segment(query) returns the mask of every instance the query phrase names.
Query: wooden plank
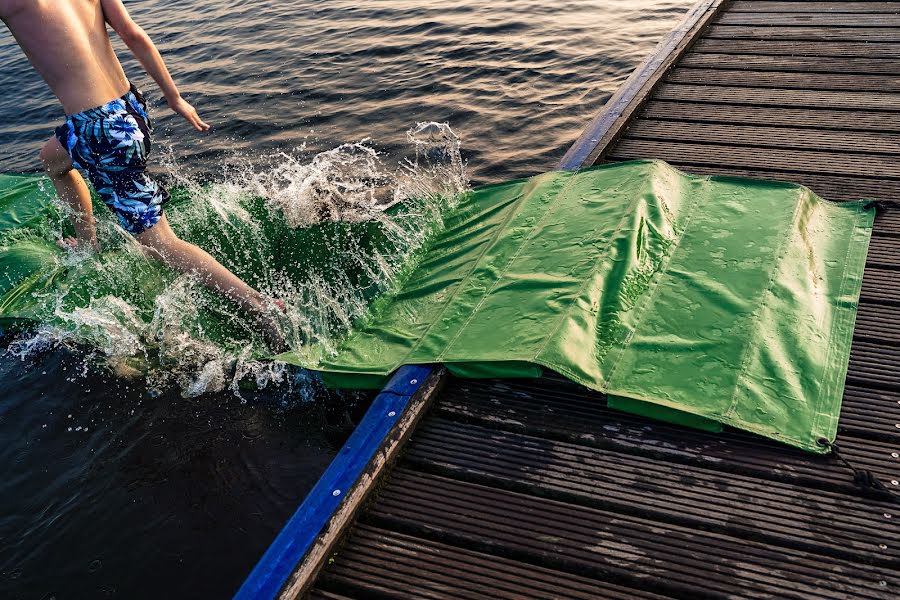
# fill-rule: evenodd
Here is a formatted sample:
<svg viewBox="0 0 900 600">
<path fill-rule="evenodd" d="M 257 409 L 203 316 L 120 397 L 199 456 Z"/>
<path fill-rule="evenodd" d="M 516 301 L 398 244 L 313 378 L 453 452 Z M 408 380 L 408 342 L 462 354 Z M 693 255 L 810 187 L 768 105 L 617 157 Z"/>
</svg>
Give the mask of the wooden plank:
<svg viewBox="0 0 900 600">
<path fill-rule="evenodd" d="M 767 26 L 800 27 L 825 27 L 858 28 L 871 27 L 875 28 L 900 27 L 900 14 L 840 14 L 795 12 L 791 13 L 769 13 L 763 14 L 725 11 L 716 19 L 715 24 L 725 25 L 752 26 L 760 25 Z"/>
<path fill-rule="evenodd" d="M 862 156 L 829 152 L 819 152 L 770 148 L 751 148 L 732 146 L 661 141 L 649 141 L 624 138 L 612 149 L 610 156 L 615 159 L 656 158 L 675 163 L 688 160 L 691 165 L 707 165 L 723 167 L 767 169 L 775 166 L 786 171 L 832 175 L 888 178 L 900 181 L 900 161 L 890 157 Z"/>
<path fill-rule="evenodd" d="M 765 480 L 781 481 L 815 489 L 826 489 L 859 496 L 860 490 L 854 486 L 850 471 L 839 461 L 802 451 L 752 434 L 731 430 L 721 433 L 700 432 L 608 409 L 603 394 L 589 391 L 555 374 L 529 382 L 499 381 L 453 380 L 432 414 L 435 418 L 445 416 L 452 420 L 476 423 L 499 430 L 523 433 L 542 438 L 613 450 L 633 456 L 645 456 L 669 463 L 675 472 L 683 464 L 702 465 L 710 469 L 745 475 Z M 900 464 L 891 454 L 895 446 L 853 436 L 841 435 L 840 440 L 844 453 L 862 466 L 888 481 L 898 479 Z M 882 401 L 890 401 L 892 394 L 880 397 Z M 854 389 L 870 390 L 868 386 L 855 386 Z"/>
<path fill-rule="evenodd" d="M 606 507 L 627 514 L 652 515 L 661 522 L 677 522 L 729 535 L 766 541 L 773 546 L 801 547 L 807 550 L 867 563 L 900 566 L 900 548 L 881 549 L 872 541 L 883 542 L 900 536 L 900 525 L 892 520 L 874 528 L 890 505 L 885 502 L 859 503 L 857 496 L 819 490 L 686 464 L 674 465 L 655 458 L 525 435 L 472 424 L 458 424 L 433 417 L 420 429 L 403 464 L 455 477 L 484 482 L 489 477 L 491 486 L 528 493 L 538 489 L 540 495 L 576 505 Z"/>
<path fill-rule="evenodd" d="M 833 2 L 829 1 L 780 1 L 758 0 L 736 0 L 728 6 L 729 12 L 774 13 L 804 13 L 808 12 L 817 13 L 877 13 L 900 14 L 900 2 L 864 1 L 849 2 L 837 1 Z"/>
<path fill-rule="evenodd" d="M 783 170 L 785 165 L 770 164 L 766 168 L 750 169 L 729 168 L 716 165 L 699 165 L 690 163 L 690 157 L 681 157 L 680 159 L 667 161 L 683 170 L 696 174 L 733 176 L 768 179 L 778 181 L 790 181 L 806 185 L 822 197 L 836 201 L 866 198 L 879 199 L 888 199 L 900 197 L 900 181 L 894 180 L 792 172 Z M 877 217 L 874 235 L 900 235 L 900 220 L 889 212 Z"/>
<path fill-rule="evenodd" d="M 685 17 L 657 46 L 653 53 L 634 71 L 598 114 L 566 153 L 560 163 L 561 169 L 573 169 L 592 164 L 601 157 L 605 150 L 617 137 L 624 126 L 634 115 L 648 98 L 651 91 L 683 53 L 687 51 L 699 34 L 721 9 L 724 0 L 698 0 Z"/>
<path fill-rule="evenodd" d="M 696 102 L 682 102 L 650 101 L 644 108 L 638 119 L 674 120 L 688 122 L 703 122 L 742 125 L 765 124 L 776 126 L 801 128 L 806 127 L 862 132 L 900 132 L 900 114 L 869 111 L 854 111 L 823 109 L 805 109 L 714 104 L 707 104 Z"/>
<path fill-rule="evenodd" d="M 900 272 L 887 269 L 867 268 L 864 275 L 861 296 L 864 301 L 881 303 L 890 306 L 900 306 Z"/>
<path fill-rule="evenodd" d="M 322 579 L 333 583 L 336 576 L 344 579 L 337 585 L 370 596 L 373 585 L 389 589 L 394 594 L 403 594 L 418 598 L 437 592 L 446 592 L 450 598 L 504 598 L 508 599 L 565 597 L 577 600 L 609 599 L 624 600 L 635 598 L 662 600 L 661 596 L 650 593 L 640 594 L 635 590 L 596 580 L 499 557 L 367 525 L 359 525 L 352 539 L 342 550 L 333 566 Z"/>
<path fill-rule="evenodd" d="M 782 56 L 878 59 L 900 59 L 900 43 L 882 42 L 838 41 L 779 41 L 767 39 L 721 39 L 704 37 L 698 40 L 691 50 L 691 54 L 700 53 Z"/>
<path fill-rule="evenodd" d="M 874 343 L 854 340 L 851 352 L 846 381 L 869 387 L 891 390 L 900 390 L 900 349 L 884 343 Z"/>
<path fill-rule="evenodd" d="M 895 112 L 900 111 L 900 95 L 892 93 L 802 90 L 792 90 L 768 88 L 749 88 L 729 86 L 712 86 L 689 84 L 663 83 L 655 90 L 654 98 L 664 100 L 724 103 L 728 104 L 785 107 L 817 109 L 824 107 L 833 109 L 890 111 Z"/>
<path fill-rule="evenodd" d="M 828 57 L 783 56 L 754 54 L 736 54 L 700 53 L 693 51 L 686 54 L 678 64 L 678 68 L 729 69 L 760 71 L 772 71 L 796 73 L 900 75 L 900 66 L 895 58 L 881 59 L 870 57 L 861 58 L 857 57 L 846 58 Z"/>
<path fill-rule="evenodd" d="M 637 139 L 731 145 L 746 147 L 765 147 L 821 151 L 848 152 L 872 155 L 900 155 L 900 133 L 842 132 L 818 129 L 804 129 L 758 126 L 709 124 L 705 123 L 649 120 L 643 118 L 637 120 L 627 130 L 623 139 Z"/>
<path fill-rule="evenodd" d="M 718 25 L 714 24 L 708 27 L 704 34 L 705 39 L 743 39 L 773 41 L 840 41 L 863 42 L 898 42 L 898 32 L 896 28 L 883 27 L 861 28 L 831 27 L 795 27 L 791 26 L 783 27 L 754 25 L 746 26 Z"/>
<path fill-rule="evenodd" d="M 896 424 L 900 422 L 900 393 L 869 389 L 853 385 L 846 385 L 839 426 L 840 435 L 850 432 L 858 437 L 892 440 L 895 446 L 900 443 L 900 429 L 896 429 Z M 894 457 L 892 452 L 890 456 L 896 461 L 898 474 L 900 474 L 900 456 Z M 872 316 L 877 319 L 877 314 Z M 883 309 L 887 307 L 877 307 Z"/>
<path fill-rule="evenodd" d="M 392 485 L 383 491 L 369 518 L 376 524 L 460 545 L 479 547 L 498 555 L 512 555 L 528 563 L 594 577 L 612 577 L 644 590 L 649 586 L 679 598 L 773 597 L 780 598 L 890 598 L 900 579 L 893 571 L 792 549 L 776 548 L 752 540 L 736 538 L 700 529 L 586 507 L 574 510 L 571 504 L 399 468 L 392 478 Z"/>
<path fill-rule="evenodd" d="M 896 308 L 888 307 L 870 302 L 862 302 L 859 307 L 854 332 L 855 338 L 866 341 L 887 340 L 890 344 L 900 345 L 900 320 L 895 318 Z M 900 429 L 895 428 L 892 423 L 891 428 L 893 433 L 900 436 Z M 883 240 L 890 238 L 879 238 Z"/>
<path fill-rule="evenodd" d="M 353 600 L 352 597 L 323 590 L 317 588 L 310 591 L 308 598 L 308 600 Z"/>
<path fill-rule="evenodd" d="M 879 268 L 887 268 L 900 270 L 900 241 L 895 237 L 880 236 L 872 239 L 870 243 L 867 258 L 867 264 Z M 891 329 L 891 325 L 885 323 L 886 331 Z M 900 324 L 900 319 L 895 319 L 895 323 Z"/>
<path fill-rule="evenodd" d="M 804 73 L 786 73 L 778 72 L 688 68 L 677 67 L 672 70 L 666 81 L 672 83 L 741 87 L 770 88 L 789 90 L 839 91 L 854 92 L 861 91 L 870 92 L 900 92 L 900 77 L 880 75 L 864 75 Z"/>
</svg>

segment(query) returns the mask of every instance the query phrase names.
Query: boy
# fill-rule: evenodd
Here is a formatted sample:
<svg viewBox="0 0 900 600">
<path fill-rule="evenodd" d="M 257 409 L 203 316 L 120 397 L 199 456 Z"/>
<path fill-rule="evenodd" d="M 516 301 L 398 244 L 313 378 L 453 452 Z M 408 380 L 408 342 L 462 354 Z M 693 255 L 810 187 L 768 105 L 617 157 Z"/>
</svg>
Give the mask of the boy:
<svg viewBox="0 0 900 600">
<path fill-rule="evenodd" d="M 98 249 L 89 191 L 78 170 L 85 170 L 100 198 L 117 215 L 120 225 L 154 256 L 175 270 L 195 274 L 208 287 L 234 301 L 258 319 L 275 351 L 286 347 L 272 309 L 284 310 L 283 302 L 271 301 L 242 281 L 203 250 L 178 238 L 169 226 L 163 208 L 170 195 L 146 173 L 146 161 L 151 145 L 151 127 L 144 98 L 127 78 L 111 44 L 105 25 L 112 27 L 159 86 L 170 108 L 189 122 L 199 132 L 210 128 L 180 95 L 158 51 L 146 33 L 130 17 L 121 0 L 0 0 L 0 15 L 31 62 L 61 102 L 67 118 L 40 150 L 40 158 L 60 198 L 71 206 L 76 237 L 59 241 L 61 247 Z"/>
</svg>

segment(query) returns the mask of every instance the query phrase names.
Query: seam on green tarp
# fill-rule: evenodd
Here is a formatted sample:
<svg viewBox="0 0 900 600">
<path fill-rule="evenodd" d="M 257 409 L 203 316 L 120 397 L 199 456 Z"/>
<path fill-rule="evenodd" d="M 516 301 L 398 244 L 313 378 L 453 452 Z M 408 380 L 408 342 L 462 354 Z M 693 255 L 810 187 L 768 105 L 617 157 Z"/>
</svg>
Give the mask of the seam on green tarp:
<svg viewBox="0 0 900 600">
<path fill-rule="evenodd" d="M 448 341 L 444 350 L 438 358 L 442 363 L 446 353 L 460 337 L 477 314 L 487 298 L 496 288 L 513 263 L 521 254 L 523 250 L 533 238 L 536 232 L 560 204 L 559 199 L 563 198 L 576 180 L 578 173 L 572 173 L 557 195 L 558 200 L 552 203 L 550 209 L 545 212 L 540 221 L 531 228 L 529 235 L 524 237 L 516 252 L 509 258 L 492 285 L 482 295 L 479 301 L 453 338 Z M 512 211 L 509 219 L 505 221 L 503 225 L 508 225 L 519 211 L 517 211 L 528 194 L 522 194 L 516 204 L 516 209 Z M 481 254 L 477 262 L 478 264 L 485 254 Z M 492 243 L 487 247 L 491 248 L 496 245 Z"/>
<path fill-rule="evenodd" d="M 655 274 L 652 286 L 644 296 L 639 305 L 634 306 L 633 310 L 637 316 L 634 325 L 631 330 L 622 342 L 618 353 L 614 358 L 609 375 L 606 379 L 606 389 L 608 390 L 621 363 L 621 357 L 633 339 L 634 335 L 647 313 L 644 309 L 654 298 L 660 282 L 666 274 L 672 258 L 677 251 L 682 240 L 690 228 L 691 221 L 697 208 L 700 194 L 693 194 L 690 208 L 683 227 L 680 232 L 676 232 L 676 237 L 660 265 L 659 271 Z M 704 188 L 709 188 L 709 179 L 704 179 L 703 184 Z M 610 361 L 608 357 L 604 362 Z"/>
<path fill-rule="evenodd" d="M 839 419 L 833 416 L 839 413 L 848 366 L 846 362 L 839 360 L 839 356 L 849 351 L 852 342 L 857 312 L 848 310 L 839 312 L 834 324 L 834 330 L 830 334 L 826 364 L 831 367 L 825 371 L 832 374 L 823 387 L 823 394 L 827 393 L 824 401 L 830 401 L 827 412 L 831 416 L 825 437 L 832 439 L 836 436 Z M 871 237 L 865 236 L 861 242 L 848 244 L 839 296 L 839 303 L 851 302 L 854 307 L 858 307 L 860 289 L 863 277 L 861 273 L 854 273 L 847 267 L 861 260 L 865 261 Z M 874 220 L 874 214 L 864 209 L 864 202 L 859 202 L 857 209 L 857 216 L 853 234 L 853 238 L 858 238 L 864 226 L 870 229 Z M 820 410 L 815 418 L 813 430 L 817 430 L 820 419 L 826 416 L 826 411 Z M 856 291 L 851 299 L 844 299 L 848 283 Z M 843 352 L 837 353 L 839 347 Z"/>
<path fill-rule="evenodd" d="M 550 335 L 546 337 L 543 343 L 532 358 L 536 362 L 542 364 L 538 357 L 544 352 L 549 344 L 566 322 L 577 305 L 577 301 L 586 291 L 598 269 L 603 268 L 603 260 L 607 258 L 611 251 L 617 235 L 621 231 L 629 216 L 627 212 L 622 216 L 614 229 L 610 235 L 602 253 L 597 258 L 578 291 L 566 309 L 562 311 Z M 576 170 L 570 180 L 574 182 L 575 178 L 582 173 Z M 604 388 L 609 379 L 604 378 Z M 601 389 L 597 391 L 605 391 Z"/>
<path fill-rule="evenodd" d="M 790 248 L 790 244 L 797 230 L 797 221 L 800 210 L 804 203 L 802 196 L 795 204 L 790 223 L 791 228 L 788 234 L 784 236 L 777 254 L 777 260 L 773 261 L 766 286 L 761 293 L 758 304 L 751 317 L 748 332 L 757 333 L 760 316 L 766 307 L 784 258 Z M 738 405 L 738 397 L 741 390 L 741 384 L 751 357 L 751 352 L 759 336 L 754 335 L 749 337 L 743 351 L 729 408 L 722 414 L 723 418 L 733 421 L 734 413 Z"/>
<path fill-rule="evenodd" d="M 831 360 L 836 346 L 834 342 L 835 337 L 841 332 L 841 320 L 840 314 L 833 321 L 829 332 L 828 347 L 826 357 L 826 364 L 831 364 Z M 821 389 L 820 398 L 817 399 L 819 404 L 832 400 L 829 395 L 831 384 L 830 377 L 825 380 Z M 839 288 L 839 302 L 843 302 L 843 298 L 848 277 L 848 269 L 845 267 L 842 271 L 841 282 Z M 818 427 L 823 411 L 819 410 L 814 418 L 812 427 L 813 431 L 817 431 Z M 845 255 L 843 264 L 847 266 L 847 262 L 852 252 L 853 244 L 849 244 Z M 858 227 L 855 223 L 854 230 Z"/>
<path fill-rule="evenodd" d="M 454 290 L 443 304 L 432 322 L 422 333 L 406 354 L 406 358 L 402 362 L 402 364 L 423 364 L 409 361 L 409 357 L 414 353 L 425 339 L 435 324 L 439 322 L 450 304 L 458 295 L 468 277 L 470 277 L 478 267 L 481 260 L 497 240 L 494 239 L 484 247 L 478 256 L 477 260 L 472 261 L 472 265 L 464 279 L 460 279 L 459 283 L 455 286 Z M 514 203 L 514 207 L 500 225 L 507 226 L 517 213 L 521 200 L 528 196 L 523 190 L 520 194 L 518 199 Z M 536 186 L 535 183 L 532 188 Z"/>
</svg>

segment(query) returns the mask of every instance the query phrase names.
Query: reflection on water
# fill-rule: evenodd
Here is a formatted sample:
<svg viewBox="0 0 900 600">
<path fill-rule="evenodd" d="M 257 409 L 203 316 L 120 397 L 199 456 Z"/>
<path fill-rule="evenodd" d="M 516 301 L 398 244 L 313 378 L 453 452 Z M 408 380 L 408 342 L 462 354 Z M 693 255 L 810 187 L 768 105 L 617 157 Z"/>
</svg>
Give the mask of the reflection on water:
<svg viewBox="0 0 900 600">
<path fill-rule="evenodd" d="M 451 181 L 464 165 L 474 185 L 533 174 L 553 167 L 590 117 L 688 6 L 687 0 L 534 1 L 428 0 L 246 2 L 242 0 L 133 0 L 127 7 L 160 46 L 183 92 L 215 128 L 208 136 L 195 135 L 161 104 L 159 93 L 131 58 L 125 68 L 152 100 L 161 150 L 155 169 L 172 183 L 186 185 L 199 200 L 173 219 L 180 232 L 203 244 L 207 222 L 219 221 L 222 244 L 238 232 L 251 233 L 259 218 L 250 196 L 265 195 L 267 208 L 292 227 L 333 220 L 375 222 L 392 231 L 385 206 L 416 192 L 421 180 Z M 333 451 L 332 431 L 344 432 L 348 418 L 341 398 L 323 398 L 314 385 L 285 370 L 262 392 L 245 384 L 257 375 L 234 377 L 242 369 L 238 344 L 220 365 L 214 360 L 227 344 L 172 346 L 175 342 L 207 341 L 188 326 L 161 329 L 175 355 L 195 359 L 195 369 L 158 370 L 148 383 L 144 364 L 120 361 L 118 377 L 84 357 L 94 351 L 101 360 L 148 346 L 148 334 L 136 323 L 121 340 L 75 338 L 57 345 L 65 324 L 58 321 L 49 348 L 13 346 L 25 359 L 6 353 L 0 361 L 0 598 L 216 598 L 230 595 L 324 467 Z M 0 172 L 36 171 L 38 150 L 63 114 L 6 34 L 0 37 Z M 291 292 L 296 301 L 293 326 L 307 335 L 339 331 L 366 303 L 345 294 L 354 287 L 343 285 L 324 294 Z M 417 122 L 449 123 L 461 140 L 459 163 L 431 155 L 404 133 Z M 189 281 L 170 280 L 161 322 L 178 324 L 189 306 L 222 311 Z M 127 306 L 110 297 L 79 313 L 71 306 L 56 315 L 96 328 L 130 319 Z M 391 264 L 368 253 L 361 267 L 373 281 L 391 282 Z M 259 260 L 258 247 L 232 237 L 237 262 Z M 280 283 L 264 268 L 259 282 Z M 433 131 L 425 127 L 414 139 L 428 140 Z M 417 155 L 431 160 L 407 170 Z"/>
<path fill-rule="evenodd" d="M 261 156 L 305 144 L 310 155 L 369 137 L 390 159 L 405 153 L 405 128 L 418 121 L 448 122 L 460 136 L 475 184 L 535 174 L 551 167 L 599 107 L 691 3 L 685 0 L 567 0 L 562 2 L 459 0 L 382 0 L 378 2 L 291 0 L 265 3 L 240 0 L 144 0 L 129 3 L 129 9 L 158 44 L 182 90 L 214 128 L 212 135 L 196 136 L 169 111 L 156 112 L 157 126 L 192 167 L 205 174 L 219 172 L 222 158 L 237 148 Z M 10 62 L 12 39 L 0 35 L 0 56 L 4 57 L 0 88 L 19 92 L 0 99 L 0 170 L 7 172 L 37 169 L 37 149 L 63 114 L 22 57 Z M 133 59 L 126 61 L 126 70 L 158 107 L 161 96 Z"/>
</svg>

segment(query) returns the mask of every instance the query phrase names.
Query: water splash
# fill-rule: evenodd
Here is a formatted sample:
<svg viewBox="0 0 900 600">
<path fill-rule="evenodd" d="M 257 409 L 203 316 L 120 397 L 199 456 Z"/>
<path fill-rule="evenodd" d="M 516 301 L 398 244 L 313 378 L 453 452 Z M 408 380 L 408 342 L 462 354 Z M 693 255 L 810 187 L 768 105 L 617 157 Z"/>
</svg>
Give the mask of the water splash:
<svg viewBox="0 0 900 600">
<path fill-rule="evenodd" d="M 365 316 L 372 299 L 395 287 L 409 270 L 414 255 L 441 225 L 441 213 L 468 185 L 458 139 L 447 124 L 419 123 L 407 132 L 411 155 L 391 167 L 368 141 L 346 144 L 304 159 L 302 151 L 269 156 L 266 168 L 228 167 L 216 183 L 200 183 L 184 173 L 170 155 L 164 162 L 174 197 L 167 209 L 168 220 L 180 237 L 197 244 L 262 293 L 286 301 L 287 342 L 294 350 L 331 354 L 356 321 Z M 57 260 L 68 281 L 89 282 L 85 285 L 60 286 L 57 293 L 41 299 L 44 323 L 35 331 L 14 341 L 6 352 L 23 359 L 58 346 L 76 348 L 84 355 L 85 369 L 99 361 L 123 377 L 144 377 L 152 393 L 176 385 L 186 397 L 229 389 L 239 396 L 243 386 L 293 385 L 306 379 L 292 377 L 285 365 L 263 359 L 267 352 L 254 320 L 186 275 L 177 276 L 146 256 L 136 242 L 117 227 L 111 216 L 98 211 L 98 236 L 105 253 L 97 257 L 66 255 Z M 45 237 L 59 236 L 61 223 L 49 227 Z"/>
</svg>

